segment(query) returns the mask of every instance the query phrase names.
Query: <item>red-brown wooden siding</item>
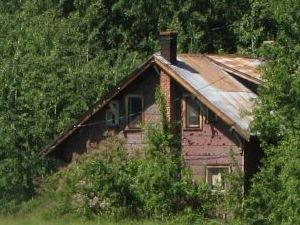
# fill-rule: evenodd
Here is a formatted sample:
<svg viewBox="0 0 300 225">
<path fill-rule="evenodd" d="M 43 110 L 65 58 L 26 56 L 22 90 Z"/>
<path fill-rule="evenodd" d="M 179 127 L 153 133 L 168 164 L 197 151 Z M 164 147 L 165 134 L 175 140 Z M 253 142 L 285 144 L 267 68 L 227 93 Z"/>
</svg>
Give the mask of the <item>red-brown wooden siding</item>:
<svg viewBox="0 0 300 225">
<path fill-rule="evenodd" d="M 144 109 L 143 116 L 146 123 L 159 121 L 155 103 L 155 89 L 159 84 L 167 95 L 168 109 L 169 116 L 177 125 L 174 131 L 182 143 L 182 150 L 186 165 L 191 168 L 195 179 L 205 179 L 206 166 L 211 165 L 232 165 L 232 160 L 230 154 L 231 149 L 233 151 L 235 158 L 241 168 L 243 168 L 243 157 L 241 148 L 237 139 L 229 130 L 230 128 L 220 120 L 215 124 L 208 124 L 204 123 L 202 130 L 186 130 L 182 125 L 182 121 L 184 109 L 182 107 L 182 99 L 189 93 L 179 84 L 173 80 L 166 74 L 159 76 L 152 66 L 117 96 L 113 99 L 119 101 L 119 114 L 121 118 L 119 126 L 115 127 L 107 128 L 105 124 L 105 112 L 108 106 L 100 110 L 72 135 L 61 144 L 56 152 L 66 160 L 71 160 L 74 153 L 80 154 L 104 144 L 107 132 L 112 131 L 125 140 L 128 149 L 131 153 L 142 149 L 145 145 L 145 139 L 141 130 L 130 130 L 127 126 L 125 107 L 125 99 L 127 95 L 135 94 L 144 96 Z"/>
<path fill-rule="evenodd" d="M 155 102 L 155 89 L 159 84 L 159 76 L 155 70 L 151 67 L 141 75 L 117 96 L 113 100 L 119 100 L 119 114 L 120 118 L 119 125 L 115 127 L 106 127 L 105 122 L 105 112 L 108 107 L 107 106 L 100 110 L 72 135 L 66 139 L 56 152 L 67 161 L 71 160 L 74 153 L 81 154 L 92 148 L 97 148 L 100 144 L 105 144 L 105 140 L 107 132 L 113 132 L 121 138 L 126 139 L 126 144 L 129 150 L 134 152 L 135 151 L 144 148 L 145 142 L 142 131 L 140 130 L 134 130 L 128 129 L 127 124 L 125 100 L 127 95 L 139 95 L 143 96 L 144 109 L 143 114 L 144 122 L 156 122 L 158 117 Z"/>
</svg>

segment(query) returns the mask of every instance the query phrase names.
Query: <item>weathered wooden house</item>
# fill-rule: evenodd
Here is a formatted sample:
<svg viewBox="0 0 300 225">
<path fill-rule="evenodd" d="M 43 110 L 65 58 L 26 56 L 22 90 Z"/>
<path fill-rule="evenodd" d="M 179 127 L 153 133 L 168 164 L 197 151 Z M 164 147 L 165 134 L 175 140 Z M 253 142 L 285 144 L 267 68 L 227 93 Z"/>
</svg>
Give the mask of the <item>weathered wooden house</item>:
<svg viewBox="0 0 300 225">
<path fill-rule="evenodd" d="M 129 150 L 143 149 L 144 143 L 143 133 L 139 124 L 155 122 L 159 117 L 155 100 L 155 90 L 159 85 L 164 92 L 167 100 L 167 110 L 170 121 L 179 121 L 176 135 L 180 138 L 186 165 L 191 168 L 195 179 L 204 179 L 211 187 L 226 188 L 222 181 L 222 174 L 232 170 L 233 165 L 231 151 L 239 167 L 244 171 L 246 178 L 251 177 L 257 167 L 260 156 L 259 144 L 255 136 L 251 133 L 249 128 L 252 118 L 249 113 L 252 109 L 254 100 L 257 96 L 257 87 L 261 82 L 258 66 L 262 64 L 260 60 L 227 55 L 187 54 L 177 54 L 176 46 L 177 33 L 168 31 L 160 33 L 161 53 L 153 55 L 144 63 L 127 77 L 106 96 L 100 100 L 72 126 L 58 137 L 44 149 L 43 154 L 59 157 L 69 162 L 74 154 L 81 154 L 97 146 L 105 140 L 107 131 L 113 131 L 119 136 L 125 139 Z"/>
</svg>

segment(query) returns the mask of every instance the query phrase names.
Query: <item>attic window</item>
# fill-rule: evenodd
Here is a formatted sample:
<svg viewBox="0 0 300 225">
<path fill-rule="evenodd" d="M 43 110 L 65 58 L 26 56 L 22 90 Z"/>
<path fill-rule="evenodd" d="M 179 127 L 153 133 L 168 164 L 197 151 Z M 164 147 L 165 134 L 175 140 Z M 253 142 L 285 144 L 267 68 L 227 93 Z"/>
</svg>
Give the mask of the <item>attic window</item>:
<svg viewBox="0 0 300 225">
<path fill-rule="evenodd" d="M 119 124 L 119 102 L 117 101 L 112 101 L 107 105 L 109 106 L 107 110 L 106 111 L 106 126 L 111 126 L 109 127 L 116 126 Z"/>
<path fill-rule="evenodd" d="M 139 125 L 142 123 L 143 119 L 143 100 L 142 96 L 138 95 L 131 95 L 127 96 L 127 110 L 126 114 L 127 114 L 128 127 L 131 128 L 139 128 Z"/>
<path fill-rule="evenodd" d="M 195 99 L 191 97 L 187 97 L 185 101 L 186 103 L 186 128 L 197 128 L 201 129 L 203 128 L 201 111 L 200 108 L 200 103 Z"/>
<path fill-rule="evenodd" d="M 213 189 L 211 190 L 220 191 L 225 191 L 228 189 L 228 185 L 225 180 L 224 177 L 224 175 L 230 172 L 230 167 L 228 166 L 210 166 L 206 167 L 206 181 L 208 185 Z"/>
</svg>

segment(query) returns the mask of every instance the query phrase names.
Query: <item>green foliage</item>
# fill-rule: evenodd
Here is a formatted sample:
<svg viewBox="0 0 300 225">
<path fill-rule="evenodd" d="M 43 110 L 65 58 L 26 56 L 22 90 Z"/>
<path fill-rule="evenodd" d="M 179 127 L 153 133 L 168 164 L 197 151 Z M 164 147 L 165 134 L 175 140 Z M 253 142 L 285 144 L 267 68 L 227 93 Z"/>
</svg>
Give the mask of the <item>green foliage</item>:
<svg viewBox="0 0 300 225">
<path fill-rule="evenodd" d="M 264 41 L 273 41 L 276 35 L 278 27 L 275 19 L 273 13 L 271 5 L 272 5 L 272 1 L 258 0 L 251 0 L 250 3 L 250 8 L 235 25 L 235 31 L 239 37 L 238 40 L 238 49 L 240 53 L 249 54 L 253 56 L 259 55 L 260 53 L 259 49 Z"/>
<path fill-rule="evenodd" d="M 184 169 L 179 148 L 178 143 L 174 137 L 168 130 L 164 130 L 162 125 L 158 124 L 149 125 L 145 130 L 148 145 L 144 150 L 144 154 L 140 156 L 135 155 L 129 156 L 123 142 L 118 138 L 113 136 L 108 139 L 106 146 L 96 151 L 81 157 L 78 162 L 74 162 L 66 168 L 51 176 L 44 187 L 43 194 L 44 198 L 49 200 L 49 207 L 47 207 L 47 214 L 51 216 L 56 215 L 70 215 L 81 216 L 89 218 L 99 215 L 104 216 L 110 216 L 118 218 L 131 217 L 168 218 L 179 213 L 190 212 L 191 215 L 197 214 L 198 218 L 209 215 L 213 208 L 214 197 L 211 192 L 205 184 L 193 182 L 189 172 Z M 157 90 L 157 94 L 160 98 L 159 102 L 165 102 L 161 92 Z M 160 107 L 162 114 L 167 113 Z M 162 115 L 162 119 L 166 116 Z"/>
<path fill-rule="evenodd" d="M 62 131 L 140 62 L 147 55 L 151 54 L 158 49 L 158 34 L 160 29 L 172 28 L 178 31 L 178 51 L 189 52 L 239 52 L 267 58 L 270 62 L 266 69 L 265 82 L 261 88 L 256 110 L 254 114 L 256 119 L 253 129 L 259 134 L 267 156 L 264 163 L 265 167 L 255 180 L 254 188 L 246 202 L 246 219 L 250 217 L 249 223 L 297 224 L 299 194 L 298 193 L 299 168 L 297 163 L 299 159 L 298 141 L 300 124 L 299 106 L 300 92 L 299 68 L 300 48 L 299 0 L 282 1 L 276 0 L 228 0 L 216 1 L 196 0 L 132 1 L 116 0 L 109 1 L 103 0 L 44 0 L 40 1 L 2 0 L 0 4 L 0 135 L 0 211 L 11 210 L 22 201 L 30 198 L 34 195 L 42 177 L 49 171 L 51 163 L 41 159 L 39 155 L 40 149 L 52 140 L 54 136 Z M 128 209 L 137 214 L 158 215 L 171 214 L 188 206 L 205 214 L 207 204 L 202 204 L 204 200 L 210 202 L 209 194 L 204 194 L 202 200 L 197 193 L 207 193 L 204 187 L 199 187 L 188 181 L 181 167 L 182 163 L 176 141 L 169 132 L 172 128 L 164 117 L 159 130 L 152 127 L 148 128 L 149 147 L 145 154 L 146 161 L 134 158 L 118 164 L 105 164 L 109 157 L 116 157 L 116 161 L 126 157 L 118 146 L 116 155 L 110 156 L 100 154 L 86 162 L 78 162 L 79 172 L 67 171 L 60 174 L 70 174 L 72 185 L 78 183 L 90 165 L 95 165 L 91 172 L 95 177 L 106 181 L 111 179 L 114 193 L 111 197 L 102 187 L 97 187 L 103 196 L 109 195 L 112 205 L 110 213 L 126 214 Z M 104 170 L 113 170 L 111 177 L 96 174 L 98 167 Z M 95 213 L 83 204 L 79 212 L 88 215 Z M 63 199 L 68 200 L 68 193 L 76 194 L 73 189 L 68 192 L 60 191 Z M 128 171 L 122 172 L 122 178 L 117 176 L 119 168 L 128 167 Z M 120 197 L 123 192 L 134 193 L 132 198 Z M 83 198 L 91 198 L 87 190 L 82 190 Z M 165 190 L 160 195 L 152 194 L 161 189 Z M 275 41 L 271 44 L 263 44 L 264 40 Z M 124 209 L 125 202 L 132 207 Z M 166 190 L 167 184 L 172 186 L 171 190 Z M 147 192 L 148 184 L 153 193 Z M 136 176 L 133 182 L 131 176 Z M 166 184 L 160 180 L 166 179 Z"/>
<path fill-rule="evenodd" d="M 162 147 L 160 152 L 156 149 L 150 147 L 143 157 L 133 156 L 129 157 L 120 140 L 115 137 L 111 137 L 106 148 L 97 151 L 83 157 L 66 168 L 51 176 L 44 187 L 42 196 L 48 204 L 45 211 L 47 216 L 59 215 L 62 216 L 70 215 L 91 218 L 95 216 L 107 216 L 119 218 L 132 217 L 139 217 L 162 218 L 171 216 L 184 211 L 189 210 L 200 215 L 208 215 L 213 207 L 213 197 L 207 187 L 203 184 L 194 183 L 187 174 L 179 170 L 178 165 L 170 152 L 164 152 Z"/>
<path fill-rule="evenodd" d="M 180 51 L 189 51 L 193 52 L 206 51 L 210 52 L 219 50 L 234 51 L 235 47 L 235 39 L 231 24 L 238 19 L 248 7 L 247 1 L 239 1 L 235 4 L 228 0 L 220 1 L 201 1 L 191 0 L 187 1 L 175 0 L 154 1 L 94 0 L 83 1 L 75 0 L 49 0 L 35 1 L 15 0 L 11 1 L 3 0 L 0 4 L 0 84 L 0 132 L 1 136 L 0 145 L 0 209 L 6 208 L 32 196 L 35 192 L 36 185 L 35 178 L 43 176 L 49 169 L 49 163 L 40 159 L 39 154 L 40 149 L 50 142 L 54 136 L 61 132 L 103 95 L 146 56 L 156 51 L 158 44 L 158 34 L 160 29 L 174 28 L 179 31 L 178 45 Z"/>
<path fill-rule="evenodd" d="M 0 225 L 59 225 L 179 225 L 177 224 L 184 225 L 219 225 L 224 224 L 220 221 L 204 220 L 200 218 L 197 220 L 192 220 L 188 219 L 186 215 L 182 215 L 182 216 L 162 221 L 155 220 L 151 219 L 123 219 L 119 220 L 98 218 L 93 220 L 89 220 L 80 218 L 68 218 L 64 219 L 60 218 L 60 219 L 55 218 L 47 219 L 41 218 L 41 216 L 34 214 L 31 215 L 14 217 L 0 217 Z"/>
<path fill-rule="evenodd" d="M 300 97 L 300 91 L 299 48 L 300 39 L 298 34 L 300 25 L 299 21 L 299 1 L 292 0 L 283 2 L 279 1 L 268 1 L 269 6 L 273 14 L 273 17 L 279 28 L 274 43 L 264 52 L 270 61 L 265 68 L 265 81 L 260 89 L 260 94 L 255 112 L 255 122 L 252 127 L 259 135 L 266 156 L 260 173 L 255 177 L 253 187 L 245 202 L 245 220 L 249 224 L 298 224 L 300 220 L 299 214 L 300 198 L 299 188 L 300 168 L 299 163 L 300 153 L 299 149 L 300 107 L 299 101 Z"/>
<path fill-rule="evenodd" d="M 98 49 L 97 53 L 90 54 L 91 44 L 85 31 L 81 31 L 81 19 L 77 14 L 67 19 L 58 18 L 58 12 L 52 1 L 41 5 L 36 2 L 24 2 L 22 10 L 18 11 L 14 14 L 2 13 L 0 15 L 2 22 L 0 40 L 1 44 L 0 75 L 1 88 L 0 93 L 0 108 L 1 114 L 0 119 L 1 123 L 0 130 L 2 137 L 0 141 L 0 209 L 6 208 L 32 196 L 35 192 L 35 178 L 43 175 L 48 169 L 48 162 L 44 162 L 40 157 L 39 152 L 54 136 L 63 130 L 91 105 L 113 86 L 139 62 L 137 52 L 129 53 L 122 49 L 105 51 Z"/>
<path fill-rule="evenodd" d="M 133 193 L 132 183 L 134 182 L 133 172 L 136 170 L 136 161 L 129 159 L 123 145 L 116 137 L 111 137 L 108 147 L 98 152 L 95 152 L 88 156 L 85 156 L 78 161 L 52 176 L 49 180 L 45 190 L 51 200 L 52 205 L 48 214 L 62 215 L 69 214 L 78 216 L 89 217 L 97 215 L 112 215 L 119 217 L 136 214 L 135 210 L 139 211 L 139 201 Z"/>
<path fill-rule="evenodd" d="M 280 146 L 274 147 L 269 147 L 268 155 L 269 157 L 265 162 L 269 166 L 265 166 L 255 179 L 253 188 L 249 197 L 246 202 L 246 218 L 250 224 L 297 224 L 300 222 L 299 211 L 300 210 L 299 206 L 300 198 L 299 191 L 300 185 L 299 178 L 300 174 L 299 157 L 299 138 L 297 136 L 281 142 Z"/>
</svg>

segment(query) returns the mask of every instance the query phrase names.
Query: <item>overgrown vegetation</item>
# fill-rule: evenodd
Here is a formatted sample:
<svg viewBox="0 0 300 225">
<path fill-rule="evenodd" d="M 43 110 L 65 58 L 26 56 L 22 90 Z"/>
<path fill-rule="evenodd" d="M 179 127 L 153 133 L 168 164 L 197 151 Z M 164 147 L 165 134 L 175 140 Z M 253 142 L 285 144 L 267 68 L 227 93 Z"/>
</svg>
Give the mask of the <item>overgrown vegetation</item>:
<svg viewBox="0 0 300 225">
<path fill-rule="evenodd" d="M 54 136 L 64 130 L 75 119 L 104 94 L 123 77 L 129 73 L 143 59 L 157 50 L 158 34 L 160 29 L 173 28 L 179 31 L 179 51 L 234 51 L 236 39 L 232 25 L 248 7 L 247 1 L 239 1 L 235 4 L 230 0 L 220 2 L 216 1 L 209 2 L 196 0 L 157 1 L 91 0 L 86 1 L 72 0 L 45 0 L 39 1 L 17 0 L 9 1 L 5 0 L 0 2 L 0 81 L 1 85 L 0 92 L 0 208 L 10 209 L 24 200 L 31 198 L 35 194 L 36 178 L 46 173 L 49 169 L 48 163 L 40 159 L 39 154 L 40 149 L 52 140 Z M 235 5 L 241 6 L 237 10 Z"/>
<path fill-rule="evenodd" d="M 224 0 L 220 1 L 194 0 L 157 1 L 91 0 L 86 1 L 72 0 L 44 0 L 40 1 L 14 0 L 2 0 L 0 4 L 0 135 L 0 211 L 11 211 L 22 202 L 37 194 L 38 178 L 48 173 L 51 163 L 41 160 L 39 153 L 40 149 L 104 94 L 143 59 L 157 50 L 157 38 L 159 30 L 165 28 L 175 29 L 179 32 L 178 45 L 180 51 L 189 52 L 237 52 L 268 59 L 266 73 L 257 104 L 253 129 L 260 137 L 266 156 L 262 171 L 255 177 L 252 191 L 244 200 L 242 211 L 238 210 L 235 216 L 243 224 L 299 224 L 299 179 L 300 175 L 299 160 L 300 83 L 299 78 L 299 41 L 299 1 L 293 0 L 282 1 L 276 0 Z M 94 163 L 101 168 L 114 171 L 109 178 L 90 169 L 95 178 L 112 179 L 111 187 L 95 187 L 103 196 L 107 196 L 109 188 L 115 195 L 109 196 L 113 206 L 107 213 L 122 214 L 128 210 L 132 213 L 144 216 L 172 214 L 185 208 L 193 208 L 189 199 L 197 200 L 196 209 L 205 215 L 207 208 L 202 203 L 207 200 L 207 206 L 211 207 L 209 199 L 197 199 L 197 195 L 202 191 L 206 192 L 204 187 L 195 188 L 195 184 L 185 180 L 186 173 L 178 173 L 180 161 L 173 150 L 177 150 L 165 133 L 159 133 L 150 127 L 149 131 L 152 143 L 144 157 L 153 162 L 156 168 L 135 158 L 128 159 L 123 153 L 121 145 L 115 147 L 114 155 L 107 155 L 105 151 L 96 155 L 98 162 L 89 159 L 85 162 L 81 161 L 55 175 L 52 179 L 71 182 L 59 184 L 66 188 L 52 194 L 54 198 L 59 195 L 66 200 L 75 194 L 75 187 L 82 177 L 88 163 Z M 161 177 L 172 183 L 173 192 L 163 191 L 163 195 L 149 194 L 143 199 L 148 184 L 154 192 L 167 184 L 159 182 Z M 166 166 L 168 173 L 162 173 L 148 180 L 151 173 L 161 166 Z M 120 161 L 123 156 L 130 161 L 117 164 L 105 164 L 113 157 Z M 239 192 L 232 195 L 232 202 L 241 201 Z M 81 187 L 80 194 L 89 196 L 90 189 Z M 153 204 L 167 199 L 174 199 L 165 205 Z M 90 215 L 94 212 L 81 206 L 80 210 Z M 120 194 L 127 192 L 134 198 L 126 198 Z M 182 202 L 173 198 L 175 193 L 182 197 Z M 131 173 L 137 176 L 134 182 L 130 178 Z M 164 148 L 163 154 L 154 150 Z M 63 173 L 70 174 L 70 178 L 63 177 Z M 150 173 L 139 174 L 142 169 Z M 179 161 L 173 162 L 172 154 Z M 131 206 L 124 210 L 125 203 Z M 144 189 L 133 186 L 140 184 Z M 72 170 L 78 166 L 78 173 Z M 192 193 L 184 193 L 191 188 Z M 57 213 L 62 212 L 57 205 Z M 163 162 L 160 154 L 166 157 Z M 67 207 L 65 214 L 72 209 Z M 118 172 L 122 175 L 119 180 Z M 97 213 L 103 212 L 99 208 Z"/>
<path fill-rule="evenodd" d="M 177 168 L 174 159 L 171 155 L 157 151 L 162 150 L 161 146 L 156 152 L 149 148 L 144 157 L 128 156 L 127 151 L 116 137 L 111 137 L 111 144 L 106 148 L 88 155 L 52 176 L 48 181 L 42 195 L 49 200 L 46 212 L 48 216 L 63 216 L 68 215 L 91 218 L 96 216 L 122 218 L 161 218 L 173 216 L 186 210 L 199 213 L 199 215 L 207 215 L 212 208 L 212 197 L 209 190 L 205 185 L 193 183 L 191 179 L 181 170 Z"/>
<path fill-rule="evenodd" d="M 185 213 L 196 219 L 202 219 L 212 214 L 216 204 L 214 204 L 216 195 L 215 196 L 203 182 L 193 182 L 189 172 L 183 165 L 179 144 L 170 131 L 171 127 L 166 119 L 166 110 L 165 100 L 162 92 L 158 90 L 157 95 L 162 120 L 156 124 L 147 125 L 145 129 L 148 146 L 144 149 L 142 155 L 129 155 L 121 139 L 113 135 L 109 138 L 106 146 L 83 156 L 76 161 L 49 177 L 42 187 L 39 205 L 41 201 L 48 206 L 41 212 L 50 218 L 59 216 L 64 217 L 68 215 L 89 218 L 94 218 L 98 216 L 113 218 L 155 218 L 160 219 L 173 217 Z M 30 207 L 34 203 L 29 203 L 22 208 Z"/>
</svg>

